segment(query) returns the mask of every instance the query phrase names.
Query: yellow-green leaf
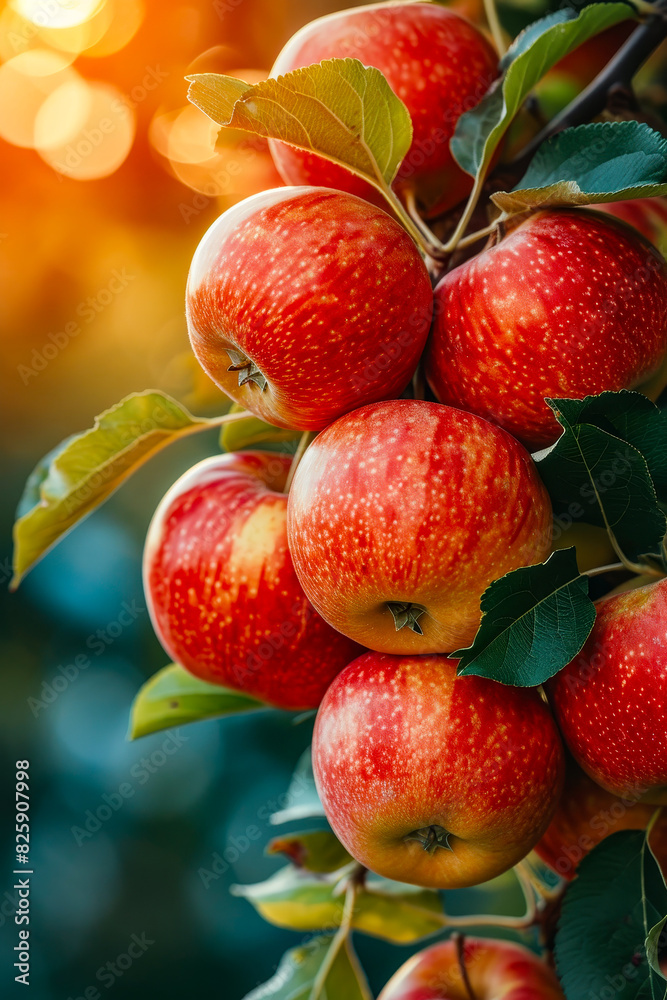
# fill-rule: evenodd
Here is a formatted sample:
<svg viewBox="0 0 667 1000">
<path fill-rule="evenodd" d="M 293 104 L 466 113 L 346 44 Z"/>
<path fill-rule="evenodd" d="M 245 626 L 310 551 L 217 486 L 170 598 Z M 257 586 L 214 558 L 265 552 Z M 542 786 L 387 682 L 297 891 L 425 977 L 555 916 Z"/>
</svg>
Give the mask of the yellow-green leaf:
<svg viewBox="0 0 667 1000">
<path fill-rule="evenodd" d="M 233 894 L 246 898 L 267 921 L 281 927 L 302 931 L 308 931 L 340 926 L 345 896 L 336 890 L 345 873 L 345 868 L 327 875 L 319 875 L 290 866 L 280 870 L 265 882 L 258 884 L 232 887 Z M 351 927 L 365 933 L 398 943 L 409 943 L 440 930 L 446 924 L 438 892 L 369 876 L 365 885 L 358 890 Z"/>
<path fill-rule="evenodd" d="M 233 78 L 215 74 L 197 74 L 186 78 L 190 83 L 188 99 L 219 125 L 253 132 L 321 155 L 347 168 L 376 186 L 384 193 L 393 180 L 412 140 L 412 123 L 406 107 L 394 93 L 379 69 L 365 66 L 355 58 L 326 60 L 252 86 Z"/>
<path fill-rule="evenodd" d="M 363 971 L 355 953 L 349 936 L 340 944 L 330 935 L 321 935 L 285 953 L 275 974 L 271 979 L 247 994 L 244 1000 L 373 1000 Z M 321 983 L 321 989 L 316 989 L 316 980 L 325 962 L 330 966 Z M 335 958 L 331 961 L 329 950 L 335 948 Z"/>
<path fill-rule="evenodd" d="M 277 427 L 249 413 L 245 418 L 223 425 L 220 436 L 220 445 L 225 452 L 233 452 L 260 444 L 290 442 L 299 440 L 302 435 L 301 431 Z M 231 408 L 230 412 L 241 412 L 244 408 L 235 403 Z"/>
<path fill-rule="evenodd" d="M 246 694 L 200 680 L 178 664 L 171 664 L 154 674 L 140 689 L 131 708 L 129 738 L 134 739 L 191 722 L 270 707 Z"/>
<path fill-rule="evenodd" d="M 288 834 L 272 839 L 267 846 L 266 854 L 284 853 L 297 867 L 316 873 L 327 873 L 335 871 L 352 862 L 352 858 L 334 834 L 326 829 Z"/>
<path fill-rule="evenodd" d="M 131 395 L 98 416 L 92 429 L 69 439 L 52 453 L 49 462 L 43 460 L 29 479 L 14 530 L 14 590 L 28 570 L 79 521 L 109 497 L 127 477 L 163 447 L 177 438 L 205 428 L 218 421 L 194 417 L 174 399 L 157 391 L 147 391 Z"/>
</svg>

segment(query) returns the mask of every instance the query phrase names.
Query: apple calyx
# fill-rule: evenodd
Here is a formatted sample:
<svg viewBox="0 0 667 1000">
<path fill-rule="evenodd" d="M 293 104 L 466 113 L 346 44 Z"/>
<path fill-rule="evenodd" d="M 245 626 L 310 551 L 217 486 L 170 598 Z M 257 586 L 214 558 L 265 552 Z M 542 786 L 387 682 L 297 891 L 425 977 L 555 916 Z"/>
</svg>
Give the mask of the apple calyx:
<svg viewBox="0 0 667 1000">
<path fill-rule="evenodd" d="M 433 855 L 439 846 L 453 853 L 453 847 L 449 844 L 449 839 L 452 834 L 440 825 L 435 824 L 411 832 L 403 838 L 406 841 L 416 841 L 421 844 L 422 848 L 430 854 Z"/>
<path fill-rule="evenodd" d="M 226 370 L 230 372 L 238 372 L 238 382 L 239 388 L 249 382 L 252 382 L 259 386 L 260 391 L 264 391 L 268 383 L 266 378 L 255 363 L 236 350 L 231 349 L 227 349 L 227 353 L 232 363 Z"/>
<path fill-rule="evenodd" d="M 419 624 L 418 620 L 420 616 L 426 612 L 426 608 L 419 604 L 408 602 L 387 602 L 387 606 L 393 616 L 396 632 L 406 626 L 419 635 L 423 635 L 423 630 Z"/>
</svg>

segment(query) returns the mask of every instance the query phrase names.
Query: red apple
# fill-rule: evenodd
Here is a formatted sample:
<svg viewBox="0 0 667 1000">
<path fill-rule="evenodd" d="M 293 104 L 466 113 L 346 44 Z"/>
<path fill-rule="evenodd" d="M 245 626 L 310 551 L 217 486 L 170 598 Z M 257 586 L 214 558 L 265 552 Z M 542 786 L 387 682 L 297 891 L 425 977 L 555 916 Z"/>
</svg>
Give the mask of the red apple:
<svg viewBox="0 0 667 1000">
<path fill-rule="evenodd" d="M 326 59 L 351 57 L 380 70 L 409 111 L 413 125 L 413 142 L 398 172 L 394 188 L 413 187 L 425 207 L 445 211 L 466 197 L 472 186 L 472 178 L 457 166 L 448 147 L 459 115 L 477 105 L 498 73 L 498 55 L 477 28 L 451 10 L 433 3 L 382 3 L 345 10 L 317 19 L 296 33 L 281 52 L 271 72 L 272 78 Z M 382 205 L 381 197 L 373 187 L 340 166 L 310 153 L 271 139 L 271 151 L 280 174 L 288 184 L 316 184 L 351 192 Z"/>
<path fill-rule="evenodd" d="M 535 688 L 507 687 L 479 677 L 456 677 L 456 662 L 441 656 L 395 656 L 367 652 L 349 665 L 331 684 L 318 711 L 313 738 L 313 769 L 318 790 L 328 820 L 340 841 L 358 862 L 381 876 L 426 887 L 453 888 L 474 885 L 496 877 L 520 861 L 538 841 L 548 825 L 559 798 L 564 768 L 562 745 L 549 710 Z"/>
<path fill-rule="evenodd" d="M 551 550 L 551 504 L 528 453 L 510 435 L 477 416 L 432 402 L 400 400 L 364 407 L 339 419 L 316 438 L 304 455 L 293 482 L 288 505 L 289 543 L 297 574 L 312 604 L 333 627 L 373 650 L 396 653 L 452 652 L 471 643 L 480 622 L 480 596 L 492 581 L 515 568 L 543 560 Z"/>
<path fill-rule="evenodd" d="M 311 709 L 318 705 L 330 681 L 361 649 L 328 626 L 309 604 L 297 580 L 288 551 L 286 533 L 286 495 L 282 493 L 291 460 L 286 456 L 259 452 L 246 452 L 213 457 L 198 464 L 177 481 L 160 503 L 149 528 L 144 555 L 144 586 L 150 615 L 158 637 L 171 658 L 202 679 L 237 689 L 285 709 Z"/>
<path fill-rule="evenodd" d="M 258 194 L 226 210 L 205 234 L 194 255 L 187 286 L 187 320 L 192 347 L 204 370 L 234 400 L 274 425 L 317 431 L 341 414 L 369 402 L 399 396 L 409 382 L 424 347 L 432 314 L 432 293 L 428 273 L 414 242 L 387 213 L 352 195 L 320 188 L 280 188 Z"/>
<path fill-rule="evenodd" d="M 656 583 L 602 600 L 599 604 L 596 623 L 580 655 L 549 682 L 548 693 L 565 740 L 578 763 L 594 781 L 616 795 L 656 804 L 667 804 L 667 579 Z"/>
<path fill-rule="evenodd" d="M 667 349 L 667 265 L 656 249 L 628 227 L 592 212 L 568 209 L 536 212 L 495 245 L 447 274 L 436 287 L 436 319 L 424 366 L 433 391 L 442 402 L 461 406 L 502 426 L 530 448 L 540 448 L 554 442 L 561 430 L 544 397 L 577 397 L 636 386 L 658 369 Z"/>
<path fill-rule="evenodd" d="M 564 995 L 554 972 L 533 953 L 519 944 L 503 940 L 465 937 L 462 941 L 454 938 L 436 944 L 414 955 L 400 967 L 381 992 L 378 1000 L 487 1000 L 564 1000 Z M 463 977 L 462 965 L 468 981 Z"/>
<path fill-rule="evenodd" d="M 661 251 L 667 246 L 667 199 L 663 197 L 650 198 L 608 203 L 595 206 L 596 210 L 612 216 L 632 226 Z"/>
<path fill-rule="evenodd" d="M 572 880 L 580 861 L 599 843 L 609 835 L 621 830 L 644 830 L 655 813 L 655 806 L 640 803 L 634 794 L 620 797 L 603 789 L 589 778 L 572 760 L 568 760 L 564 789 L 555 814 L 547 830 L 534 849 L 536 854 L 555 872 L 567 880 Z M 667 815 L 660 815 L 652 832 L 650 844 L 661 865 L 667 870 Z"/>
</svg>

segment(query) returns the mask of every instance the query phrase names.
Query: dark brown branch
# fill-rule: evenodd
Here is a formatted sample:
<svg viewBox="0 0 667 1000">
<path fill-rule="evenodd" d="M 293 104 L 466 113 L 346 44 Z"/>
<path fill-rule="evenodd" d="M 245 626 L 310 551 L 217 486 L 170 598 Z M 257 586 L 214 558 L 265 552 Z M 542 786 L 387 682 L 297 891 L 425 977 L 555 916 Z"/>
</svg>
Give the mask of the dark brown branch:
<svg viewBox="0 0 667 1000">
<path fill-rule="evenodd" d="M 611 92 L 620 89 L 630 90 L 633 77 L 646 60 L 667 36 L 667 0 L 661 0 L 655 5 L 658 11 L 639 25 L 607 65 L 583 92 L 555 117 L 549 123 L 521 152 L 509 166 L 518 179 L 523 173 L 540 145 L 550 137 L 567 128 L 588 123 L 605 109 Z"/>
</svg>

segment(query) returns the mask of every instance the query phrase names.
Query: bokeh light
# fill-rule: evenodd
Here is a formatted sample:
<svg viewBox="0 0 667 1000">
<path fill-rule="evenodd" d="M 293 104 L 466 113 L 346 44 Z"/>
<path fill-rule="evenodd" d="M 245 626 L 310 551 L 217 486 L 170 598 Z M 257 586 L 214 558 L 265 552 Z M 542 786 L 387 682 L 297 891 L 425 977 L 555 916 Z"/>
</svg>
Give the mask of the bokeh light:
<svg viewBox="0 0 667 1000">
<path fill-rule="evenodd" d="M 26 20 L 30 20 L 39 27 L 60 28 L 67 28 L 79 25 L 90 19 L 104 4 L 106 0 L 12 0 L 12 5 Z"/>
<path fill-rule="evenodd" d="M 57 53 L 46 49 L 34 49 L 15 56 L 0 66 L 0 137 L 17 146 L 30 148 L 34 146 L 35 123 L 40 110 L 46 99 L 63 84 L 70 83 L 78 79 L 78 75 L 70 68 L 68 60 Z"/>
<path fill-rule="evenodd" d="M 41 107 L 35 122 L 35 144 L 42 158 L 59 173 L 78 180 L 89 180 L 105 177 L 112 173 L 123 163 L 131 148 L 135 133 L 135 116 L 120 90 L 111 84 L 71 82 L 53 93 Z"/>
</svg>

